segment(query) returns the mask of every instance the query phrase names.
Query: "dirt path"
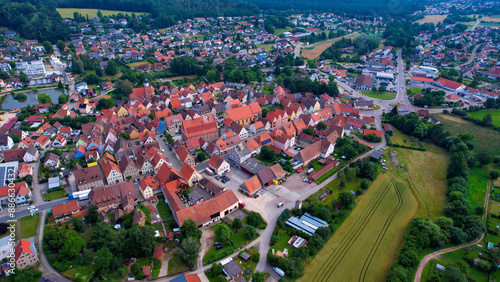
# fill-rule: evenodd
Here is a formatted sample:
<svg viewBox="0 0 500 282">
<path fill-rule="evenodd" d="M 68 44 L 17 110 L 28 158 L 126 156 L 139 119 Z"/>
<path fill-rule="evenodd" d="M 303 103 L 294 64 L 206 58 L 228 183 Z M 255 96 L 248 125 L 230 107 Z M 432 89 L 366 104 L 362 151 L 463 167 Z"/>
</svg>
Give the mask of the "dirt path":
<svg viewBox="0 0 500 282">
<path fill-rule="evenodd" d="M 420 282 L 423 271 L 428 263 L 433 259 L 435 259 L 441 255 L 447 253 L 455 251 L 460 249 L 466 247 L 480 243 L 485 237 L 485 233 L 483 233 L 480 238 L 472 242 L 467 243 L 457 246 L 448 248 L 431 253 L 425 256 L 421 261 L 419 265 L 415 274 L 414 282 Z M 488 183 L 485 200 L 485 212 L 483 216 L 483 220 L 485 223 L 488 215 L 490 202 L 489 199 L 490 199 L 491 183 Z"/>
<path fill-rule="evenodd" d="M 203 257 L 208 250 L 214 245 L 215 235 L 213 230 L 211 229 L 207 229 L 202 233 L 201 242 L 201 249 L 199 255 L 199 257 L 197 263 L 197 269 L 199 270 L 203 269 Z"/>
<path fill-rule="evenodd" d="M 162 265 L 160 269 L 159 278 L 164 277 L 168 275 L 168 263 L 171 257 L 170 253 L 169 251 L 165 258 L 162 261 Z"/>
</svg>

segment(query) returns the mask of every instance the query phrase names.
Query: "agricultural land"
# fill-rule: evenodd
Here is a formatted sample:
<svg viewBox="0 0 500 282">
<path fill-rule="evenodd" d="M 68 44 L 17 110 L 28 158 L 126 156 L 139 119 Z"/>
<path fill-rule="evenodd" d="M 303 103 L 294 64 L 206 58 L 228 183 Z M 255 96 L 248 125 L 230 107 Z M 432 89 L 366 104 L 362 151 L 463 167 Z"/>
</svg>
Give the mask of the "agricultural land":
<svg viewBox="0 0 500 282">
<path fill-rule="evenodd" d="M 57 8 L 57 10 L 63 19 L 64 18 L 73 18 L 74 12 L 78 12 L 84 16 L 88 15 L 90 17 L 96 17 L 97 15 L 98 9 L 90 9 L 70 8 Z M 103 16 L 107 16 L 116 15 L 120 13 L 124 14 L 125 15 L 132 15 L 133 12 L 122 11 L 106 10 L 100 10 L 103 15 Z M 147 13 L 134 13 L 137 15 L 145 14 Z"/>
</svg>

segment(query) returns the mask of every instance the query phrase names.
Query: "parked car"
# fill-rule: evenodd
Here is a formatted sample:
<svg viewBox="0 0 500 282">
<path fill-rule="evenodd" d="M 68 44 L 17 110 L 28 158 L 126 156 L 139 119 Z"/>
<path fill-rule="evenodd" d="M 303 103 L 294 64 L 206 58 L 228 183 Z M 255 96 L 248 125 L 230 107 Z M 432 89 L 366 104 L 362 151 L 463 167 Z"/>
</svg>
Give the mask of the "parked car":
<svg viewBox="0 0 500 282">
<path fill-rule="evenodd" d="M 281 201 L 278 205 L 277 203 L 277 207 L 279 208 L 283 206 L 283 204 Z"/>
<path fill-rule="evenodd" d="M 314 183 L 313 182 L 312 178 L 311 181 L 310 179 L 308 183 L 310 184 Z"/>
</svg>

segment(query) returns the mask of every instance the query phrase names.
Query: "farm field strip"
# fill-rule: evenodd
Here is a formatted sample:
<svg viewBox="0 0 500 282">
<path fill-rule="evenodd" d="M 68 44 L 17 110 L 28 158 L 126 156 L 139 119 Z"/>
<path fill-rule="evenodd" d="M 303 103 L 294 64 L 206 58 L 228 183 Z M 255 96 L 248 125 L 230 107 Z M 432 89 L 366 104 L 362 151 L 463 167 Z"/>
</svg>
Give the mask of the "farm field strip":
<svg viewBox="0 0 500 282">
<path fill-rule="evenodd" d="M 366 276 L 368 268 L 370 265 L 374 256 L 378 249 L 390 225 L 396 214 L 402 206 L 403 202 L 402 196 L 400 190 L 400 186 L 399 182 L 394 182 L 394 188 L 396 192 L 398 200 L 398 204 L 393 210 L 390 215 L 386 220 L 383 227 L 381 232 L 377 235 L 376 244 L 370 250 L 370 252 L 367 258 L 363 264 L 362 270 L 359 277 L 359 281 L 365 281 Z"/>
<path fill-rule="evenodd" d="M 83 16 L 96 17 L 97 15 L 97 11 L 99 11 L 100 10 L 103 15 L 103 16 L 107 16 L 116 15 L 120 13 L 124 14 L 125 15 L 132 15 L 133 12 L 137 15 L 144 15 L 149 13 L 139 12 L 118 11 L 112 10 L 88 9 L 82 8 L 57 8 L 56 10 L 58 11 L 62 18 L 73 18 L 73 13 L 76 12 L 80 13 Z"/>
<path fill-rule="evenodd" d="M 361 221 L 359 221 L 355 224 L 352 227 L 349 231 L 348 234 L 353 236 L 345 236 L 339 245 L 339 247 L 336 252 L 332 252 L 328 258 L 327 263 L 334 257 L 336 258 L 331 262 L 329 267 L 322 268 L 324 270 L 319 272 L 314 276 L 314 281 L 328 281 L 328 280 L 338 266 L 340 262 L 344 257 L 353 245 L 356 240 L 362 233 L 366 226 L 366 222 L 370 220 L 373 216 L 375 211 L 379 206 L 383 198 L 385 197 L 393 183 L 396 176 L 392 176 L 388 181 L 384 189 L 382 189 L 376 197 L 376 200 L 371 202 L 371 206 L 363 211 L 361 218 L 365 218 Z M 329 275 L 326 277 L 324 276 Z"/>
</svg>

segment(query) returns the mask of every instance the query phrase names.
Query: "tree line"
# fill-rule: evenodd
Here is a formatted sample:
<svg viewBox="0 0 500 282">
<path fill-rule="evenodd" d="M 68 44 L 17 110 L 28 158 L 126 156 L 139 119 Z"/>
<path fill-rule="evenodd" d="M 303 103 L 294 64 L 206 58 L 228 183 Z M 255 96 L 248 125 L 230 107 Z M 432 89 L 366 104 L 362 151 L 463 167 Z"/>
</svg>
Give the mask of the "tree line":
<svg viewBox="0 0 500 282">
<path fill-rule="evenodd" d="M 473 154 L 474 147 L 472 143 L 474 135 L 470 133 L 461 133 L 456 136 L 444 130 L 442 125 L 432 125 L 426 126 L 416 115 L 412 114 L 401 116 L 393 111 L 386 116 L 392 124 L 403 132 L 421 139 L 429 139 L 437 145 L 447 149 L 450 155 L 450 162 L 447 173 L 448 184 L 446 193 L 448 202 L 444 209 L 444 216 L 432 221 L 428 219 L 416 218 L 410 223 L 409 231 L 405 236 L 405 242 L 395 263 L 391 269 L 387 281 L 411 281 L 414 268 L 418 265 L 422 251 L 426 248 L 434 248 L 441 247 L 448 243 L 459 244 L 472 241 L 478 238 L 486 229 L 485 225 L 481 218 L 485 211 L 483 206 L 472 207 L 465 197 L 467 190 L 470 168 L 476 165 L 485 165 L 492 160 L 483 160 L 483 153 Z M 465 273 L 449 271 L 444 277 L 455 275 L 460 281 L 465 281 Z"/>
</svg>

